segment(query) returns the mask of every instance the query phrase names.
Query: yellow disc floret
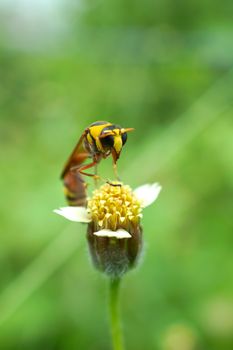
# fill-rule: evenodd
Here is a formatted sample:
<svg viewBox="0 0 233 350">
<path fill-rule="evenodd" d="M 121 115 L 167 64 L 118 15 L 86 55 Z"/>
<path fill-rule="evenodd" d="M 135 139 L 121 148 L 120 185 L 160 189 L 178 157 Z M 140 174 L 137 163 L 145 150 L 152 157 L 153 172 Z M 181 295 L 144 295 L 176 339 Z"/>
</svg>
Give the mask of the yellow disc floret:
<svg viewBox="0 0 233 350">
<path fill-rule="evenodd" d="M 114 231 L 120 228 L 122 228 L 128 231 L 131 225 L 137 225 L 139 222 L 142 215 L 141 213 L 142 209 L 139 201 L 134 194 L 132 190 L 129 185 L 124 185 L 119 182 L 110 182 L 112 183 L 107 183 L 102 186 L 94 191 L 92 198 L 88 202 L 88 210 L 97 229 L 109 229 Z"/>
</svg>

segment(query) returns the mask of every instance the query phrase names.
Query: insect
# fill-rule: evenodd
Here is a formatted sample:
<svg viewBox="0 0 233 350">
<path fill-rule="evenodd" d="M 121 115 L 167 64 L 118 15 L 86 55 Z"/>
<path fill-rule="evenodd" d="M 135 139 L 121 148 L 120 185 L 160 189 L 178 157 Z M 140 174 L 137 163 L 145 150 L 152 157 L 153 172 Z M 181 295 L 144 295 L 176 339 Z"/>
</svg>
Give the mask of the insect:
<svg viewBox="0 0 233 350">
<path fill-rule="evenodd" d="M 96 179 L 98 178 L 97 173 L 97 166 L 100 161 L 112 155 L 115 174 L 117 178 L 117 172 L 116 163 L 120 156 L 123 147 L 127 140 L 127 132 L 133 131 L 133 128 L 124 128 L 106 121 L 98 121 L 93 123 L 85 129 L 73 151 L 68 159 L 62 172 L 61 177 L 63 179 L 65 188 L 65 194 L 69 204 L 73 206 L 86 206 L 86 184 L 81 175 L 92 176 Z M 84 172 L 86 170 L 95 166 L 95 174 L 91 174 Z M 87 158 L 92 158 L 92 162 L 88 164 L 83 164 Z"/>
</svg>

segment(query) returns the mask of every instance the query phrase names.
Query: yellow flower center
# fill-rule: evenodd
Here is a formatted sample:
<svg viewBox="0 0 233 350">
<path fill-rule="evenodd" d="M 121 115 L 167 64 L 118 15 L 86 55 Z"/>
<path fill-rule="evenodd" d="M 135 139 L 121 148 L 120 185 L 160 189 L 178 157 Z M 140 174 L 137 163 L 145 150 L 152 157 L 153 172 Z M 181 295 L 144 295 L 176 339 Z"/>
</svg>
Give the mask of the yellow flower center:
<svg viewBox="0 0 233 350">
<path fill-rule="evenodd" d="M 94 191 L 92 198 L 88 202 L 88 211 L 90 212 L 92 219 L 95 224 L 97 229 L 109 229 L 113 231 L 122 228 L 128 231 L 131 225 L 136 225 L 139 223 L 142 209 L 141 208 L 140 202 L 136 197 L 130 187 L 119 182 L 114 182 L 110 183 L 107 183 L 102 186 Z"/>
</svg>

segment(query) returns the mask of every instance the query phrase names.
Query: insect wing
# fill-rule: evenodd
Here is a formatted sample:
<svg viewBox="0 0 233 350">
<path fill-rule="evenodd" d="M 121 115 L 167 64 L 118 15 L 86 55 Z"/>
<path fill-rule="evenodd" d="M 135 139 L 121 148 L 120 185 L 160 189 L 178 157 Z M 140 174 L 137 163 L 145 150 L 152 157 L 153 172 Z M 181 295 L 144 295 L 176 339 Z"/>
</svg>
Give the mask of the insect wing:
<svg viewBox="0 0 233 350">
<path fill-rule="evenodd" d="M 86 131 L 84 131 L 73 151 L 68 159 L 67 163 L 66 163 L 62 172 L 61 176 L 62 180 L 65 176 L 71 169 L 72 168 L 82 164 L 84 161 L 89 155 L 84 148 L 83 143 L 84 139 L 86 136 Z"/>
</svg>

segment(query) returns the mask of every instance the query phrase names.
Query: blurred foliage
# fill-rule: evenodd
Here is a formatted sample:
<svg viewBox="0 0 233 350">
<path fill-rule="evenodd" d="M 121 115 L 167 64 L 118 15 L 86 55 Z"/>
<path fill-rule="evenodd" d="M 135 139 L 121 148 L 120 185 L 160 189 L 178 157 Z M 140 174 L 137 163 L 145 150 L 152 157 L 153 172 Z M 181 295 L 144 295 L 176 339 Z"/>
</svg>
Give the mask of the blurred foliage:
<svg viewBox="0 0 233 350">
<path fill-rule="evenodd" d="M 110 349 L 110 341 L 107 321 L 106 296 L 106 280 L 93 269 L 88 260 L 85 238 L 85 226 L 69 223 L 52 214 L 53 209 L 65 204 L 59 180 L 62 165 L 85 127 L 95 120 L 107 120 L 137 129 L 130 137 L 119 162 L 119 170 L 123 180 L 135 186 L 148 181 L 159 181 L 164 188 L 157 203 L 146 211 L 143 220 L 145 243 L 144 260 L 139 268 L 125 278 L 122 294 L 122 306 L 127 349 L 196 350 L 229 350 L 233 348 L 233 276 L 232 245 L 233 136 L 232 5 L 231 1 L 192 1 L 98 1 L 63 2 L 60 15 L 66 25 L 51 35 L 42 19 L 36 32 L 14 12 L 14 4 L 1 12 L 0 64 L 1 68 L 0 93 L 0 114 L 1 198 L 0 209 L 1 235 L 0 258 L 0 348 L 5 350 L 18 349 Z M 100 167 L 101 174 L 112 177 L 111 160 L 106 160 Z M 53 11 L 49 23 L 53 24 Z"/>
</svg>

